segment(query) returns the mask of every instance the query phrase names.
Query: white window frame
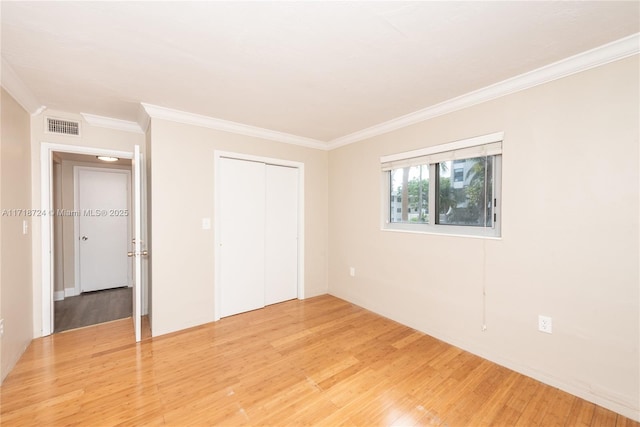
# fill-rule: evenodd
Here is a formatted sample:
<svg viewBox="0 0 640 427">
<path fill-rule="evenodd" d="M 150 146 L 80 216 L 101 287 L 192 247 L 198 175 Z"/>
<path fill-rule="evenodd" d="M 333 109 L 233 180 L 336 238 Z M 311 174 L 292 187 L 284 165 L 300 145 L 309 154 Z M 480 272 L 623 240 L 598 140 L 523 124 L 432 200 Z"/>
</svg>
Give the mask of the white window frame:
<svg viewBox="0 0 640 427">
<path fill-rule="evenodd" d="M 502 167 L 502 148 L 504 136 L 503 131 L 490 134 L 415 150 L 380 157 L 381 169 L 382 208 L 381 217 L 381 230 L 386 231 L 444 235 L 481 238 L 501 238 L 502 208 L 502 187 L 501 183 Z M 494 155 L 493 175 L 494 191 L 494 220 L 491 227 L 486 227 L 436 224 L 436 171 L 437 163 L 452 160 L 477 157 Z M 429 164 L 429 223 L 394 223 L 390 221 L 390 170 L 399 168 L 425 164 Z"/>
</svg>

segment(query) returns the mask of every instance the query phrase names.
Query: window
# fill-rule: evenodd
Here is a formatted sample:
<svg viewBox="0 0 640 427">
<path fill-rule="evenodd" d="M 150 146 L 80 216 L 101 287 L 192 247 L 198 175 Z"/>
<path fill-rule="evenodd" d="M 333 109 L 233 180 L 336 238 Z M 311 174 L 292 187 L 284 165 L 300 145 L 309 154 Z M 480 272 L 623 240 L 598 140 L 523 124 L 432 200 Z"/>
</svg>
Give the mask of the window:
<svg viewBox="0 0 640 427">
<path fill-rule="evenodd" d="M 390 187 L 392 203 L 390 207 L 391 216 L 389 218 L 392 223 L 405 223 L 409 222 L 418 223 L 426 223 L 428 219 L 429 170 L 427 165 L 419 165 L 421 166 L 408 167 L 391 170 L 390 177 L 391 182 Z"/>
<path fill-rule="evenodd" d="M 454 182 L 457 186 L 459 182 L 459 184 L 460 185 L 455 188 L 459 188 L 464 184 L 462 184 L 464 181 L 464 170 L 459 168 L 458 169 L 454 169 Z"/>
<path fill-rule="evenodd" d="M 438 196 L 436 200 L 438 214 L 436 224 L 460 225 L 480 227 L 492 227 L 493 205 L 493 165 L 495 156 L 486 156 L 466 159 L 462 161 L 463 169 L 454 169 L 455 172 L 453 182 L 447 177 L 446 171 L 452 169 L 452 161 L 440 162 L 435 169 L 439 172 L 437 186 Z"/>
<path fill-rule="evenodd" d="M 500 205 L 502 143 L 503 133 L 498 133 L 399 154 L 381 157 L 381 162 L 384 184 L 383 229 L 393 230 L 496 237 L 500 236 Z"/>
</svg>

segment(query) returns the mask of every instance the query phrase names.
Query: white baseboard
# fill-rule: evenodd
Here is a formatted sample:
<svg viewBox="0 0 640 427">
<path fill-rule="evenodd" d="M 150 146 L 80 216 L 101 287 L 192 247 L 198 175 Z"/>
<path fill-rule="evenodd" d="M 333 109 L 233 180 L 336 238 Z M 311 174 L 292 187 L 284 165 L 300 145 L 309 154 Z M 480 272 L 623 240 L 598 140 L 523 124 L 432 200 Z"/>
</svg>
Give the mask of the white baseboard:
<svg viewBox="0 0 640 427">
<path fill-rule="evenodd" d="M 59 301 L 64 300 L 65 296 L 65 291 L 55 291 L 53 297 L 54 301 Z"/>
<path fill-rule="evenodd" d="M 68 297 L 76 296 L 77 295 L 76 292 L 75 287 L 71 288 L 65 288 L 64 292 L 64 296 L 65 298 Z"/>
</svg>

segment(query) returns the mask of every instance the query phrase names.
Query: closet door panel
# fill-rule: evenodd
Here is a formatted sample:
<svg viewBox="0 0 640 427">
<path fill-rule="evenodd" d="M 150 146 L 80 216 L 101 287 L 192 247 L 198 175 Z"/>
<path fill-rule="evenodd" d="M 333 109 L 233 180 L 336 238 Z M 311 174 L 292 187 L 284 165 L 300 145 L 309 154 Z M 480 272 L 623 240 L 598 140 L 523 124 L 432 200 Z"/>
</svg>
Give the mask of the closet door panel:
<svg viewBox="0 0 640 427">
<path fill-rule="evenodd" d="M 220 163 L 220 219 L 220 244 L 221 316 L 223 317 L 264 307 L 265 301 L 265 164 L 254 162 L 223 158 Z"/>
<path fill-rule="evenodd" d="M 266 206 L 265 215 L 266 219 L 265 282 L 265 301 L 267 305 L 297 298 L 298 265 L 298 169 L 280 166 L 266 165 Z"/>
</svg>

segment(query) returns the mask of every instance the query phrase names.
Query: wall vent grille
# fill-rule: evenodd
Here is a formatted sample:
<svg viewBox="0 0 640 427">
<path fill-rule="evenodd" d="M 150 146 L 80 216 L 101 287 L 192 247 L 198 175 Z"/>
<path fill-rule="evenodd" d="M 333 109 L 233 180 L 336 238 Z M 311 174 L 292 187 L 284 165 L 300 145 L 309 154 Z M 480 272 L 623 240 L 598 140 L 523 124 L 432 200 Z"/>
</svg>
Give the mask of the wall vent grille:
<svg viewBox="0 0 640 427">
<path fill-rule="evenodd" d="M 80 123 L 75 121 L 64 120 L 55 118 L 47 117 L 46 120 L 46 131 L 49 133 L 53 133 L 66 135 L 79 136 L 80 134 Z"/>
</svg>

